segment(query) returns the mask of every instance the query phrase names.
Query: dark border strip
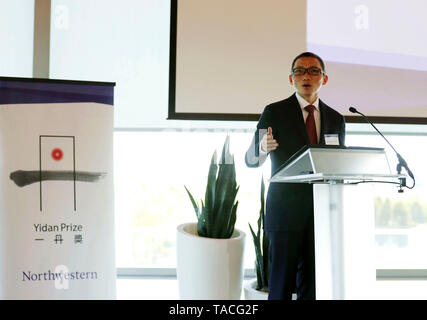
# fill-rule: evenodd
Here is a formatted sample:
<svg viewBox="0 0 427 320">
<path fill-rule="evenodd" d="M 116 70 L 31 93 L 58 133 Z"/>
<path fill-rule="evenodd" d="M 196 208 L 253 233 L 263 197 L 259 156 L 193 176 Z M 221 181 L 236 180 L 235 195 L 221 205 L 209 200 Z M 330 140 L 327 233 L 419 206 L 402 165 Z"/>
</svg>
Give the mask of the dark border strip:
<svg viewBox="0 0 427 320">
<path fill-rule="evenodd" d="M 191 120 L 193 119 L 181 118 L 175 118 L 180 115 L 175 112 L 176 82 L 176 56 L 177 34 L 177 17 L 178 7 L 177 0 L 171 0 L 170 27 L 170 45 L 169 74 L 169 98 L 168 115 L 168 119 L 182 119 Z"/>
<path fill-rule="evenodd" d="M 0 76 L 0 81 L 10 81 L 31 82 L 39 82 L 52 83 L 69 84 L 90 85 L 112 86 L 114 86 L 117 84 L 114 82 L 101 82 L 95 81 L 77 80 L 55 79 L 36 78 L 16 77 L 8 77 Z"/>
<path fill-rule="evenodd" d="M 227 114 L 215 113 L 172 113 L 174 114 L 169 113 L 168 120 L 209 120 L 232 121 L 258 121 L 260 114 L 230 114 L 232 113 Z"/>
<path fill-rule="evenodd" d="M 171 104 L 169 107 L 169 113 L 168 120 L 190 120 L 233 121 L 258 121 L 261 114 L 239 114 L 203 113 L 179 113 L 171 112 Z M 427 118 L 417 117 L 382 117 L 374 116 L 369 118 L 373 123 L 388 124 L 418 124 L 423 125 L 427 124 Z M 345 116 L 346 123 L 366 123 L 362 117 L 354 116 Z"/>
</svg>

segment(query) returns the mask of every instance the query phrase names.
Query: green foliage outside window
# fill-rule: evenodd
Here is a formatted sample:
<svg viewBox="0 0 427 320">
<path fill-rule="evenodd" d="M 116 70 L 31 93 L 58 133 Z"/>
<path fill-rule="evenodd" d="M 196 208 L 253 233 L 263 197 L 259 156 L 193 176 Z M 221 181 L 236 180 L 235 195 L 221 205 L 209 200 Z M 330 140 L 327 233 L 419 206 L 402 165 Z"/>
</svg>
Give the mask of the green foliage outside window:
<svg viewBox="0 0 427 320">
<path fill-rule="evenodd" d="M 423 224 L 427 223 L 427 204 L 420 202 L 419 199 L 393 201 L 389 198 L 376 197 L 375 200 L 375 226 L 381 228 L 392 228 L 413 227 L 419 224 Z"/>
</svg>

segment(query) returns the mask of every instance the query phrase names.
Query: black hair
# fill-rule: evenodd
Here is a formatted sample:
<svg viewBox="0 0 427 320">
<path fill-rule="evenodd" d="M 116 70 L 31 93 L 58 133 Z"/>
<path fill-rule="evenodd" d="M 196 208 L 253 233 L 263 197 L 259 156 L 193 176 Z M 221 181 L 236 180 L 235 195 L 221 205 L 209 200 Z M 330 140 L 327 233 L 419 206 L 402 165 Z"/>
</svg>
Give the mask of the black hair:
<svg viewBox="0 0 427 320">
<path fill-rule="evenodd" d="M 321 57 L 311 52 L 304 52 L 295 57 L 292 63 L 291 72 L 294 68 L 294 66 L 296 62 L 299 58 L 307 57 L 311 57 L 317 59 L 320 63 L 322 70 L 325 71 L 325 65 Z"/>
</svg>

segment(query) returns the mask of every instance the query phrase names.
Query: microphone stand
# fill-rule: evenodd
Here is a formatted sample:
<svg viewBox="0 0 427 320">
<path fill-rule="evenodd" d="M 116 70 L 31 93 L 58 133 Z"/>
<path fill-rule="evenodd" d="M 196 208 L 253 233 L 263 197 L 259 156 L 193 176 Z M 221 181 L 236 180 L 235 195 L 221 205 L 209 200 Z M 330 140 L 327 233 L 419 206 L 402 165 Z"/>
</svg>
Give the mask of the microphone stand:
<svg viewBox="0 0 427 320">
<path fill-rule="evenodd" d="M 353 113 L 356 113 L 362 116 L 366 122 L 370 124 L 380 135 L 388 144 L 393 150 L 397 156 L 398 160 L 398 163 L 396 169 L 398 174 L 400 175 L 401 173 L 402 167 L 405 168 L 408 174 L 412 179 L 414 181 L 414 185 L 410 188 L 406 186 L 406 178 L 399 178 L 400 182 L 400 186 L 398 191 L 399 193 L 403 193 L 403 191 L 402 187 L 406 187 L 410 189 L 414 188 L 415 184 L 415 180 L 414 176 L 412 172 L 409 168 L 406 162 L 403 158 L 386 138 L 376 127 L 365 115 L 357 110 L 353 107 L 349 107 L 349 111 Z"/>
</svg>

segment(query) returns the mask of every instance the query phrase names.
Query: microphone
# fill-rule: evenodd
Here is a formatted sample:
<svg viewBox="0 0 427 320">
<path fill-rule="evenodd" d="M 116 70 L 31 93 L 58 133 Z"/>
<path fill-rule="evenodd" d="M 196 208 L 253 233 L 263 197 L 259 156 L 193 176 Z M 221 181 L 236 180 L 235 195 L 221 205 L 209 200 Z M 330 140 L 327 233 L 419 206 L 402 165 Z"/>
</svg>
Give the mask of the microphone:
<svg viewBox="0 0 427 320">
<path fill-rule="evenodd" d="M 413 179 L 414 183 L 414 185 L 411 189 L 415 186 L 415 180 L 414 176 L 412 172 L 409 168 L 405 160 L 404 159 L 396 150 L 391 144 L 385 137 L 376 127 L 365 115 L 357 110 L 353 107 L 350 107 L 349 110 L 350 112 L 359 114 L 360 115 L 364 118 L 366 122 L 370 124 L 380 135 L 390 146 L 396 154 L 398 159 L 397 169 L 397 173 L 401 175 L 401 167 L 405 168 L 409 176 Z M 404 191 L 400 191 L 398 192 L 402 192 Z"/>
</svg>

